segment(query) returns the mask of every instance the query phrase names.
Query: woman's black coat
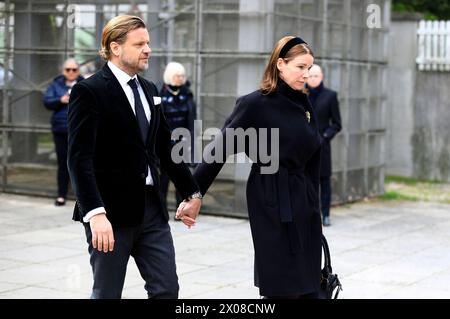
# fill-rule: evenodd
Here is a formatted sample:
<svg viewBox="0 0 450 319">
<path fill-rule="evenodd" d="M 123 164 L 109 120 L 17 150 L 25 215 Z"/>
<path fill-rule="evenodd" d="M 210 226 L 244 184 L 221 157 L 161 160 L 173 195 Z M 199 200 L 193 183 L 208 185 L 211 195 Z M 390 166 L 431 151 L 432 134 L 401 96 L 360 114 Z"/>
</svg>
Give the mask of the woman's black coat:
<svg viewBox="0 0 450 319">
<path fill-rule="evenodd" d="M 247 185 L 247 202 L 251 229 L 255 252 L 255 285 L 260 288 L 260 294 L 266 296 L 278 296 L 303 294 L 317 292 L 319 287 L 321 264 L 321 237 L 322 233 L 318 191 L 319 183 L 320 151 L 321 141 L 313 111 L 305 94 L 293 90 L 282 81 L 275 92 L 264 96 L 260 90 L 239 98 L 233 112 L 226 122 L 221 136 L 205 148 L 206 153 L 215 147 L 220 139 L 226 139 L 226 128 L 256 128 L 279 128 L 279 171 L 273 174 L 261 174 L 260 167 L 264 165 L 259 158 L 251 158 L 253 162 Z M 223 166 L 223 163 L 203 163 L 195 171 L 194 176 L 203 194 L 205 193 Z M 249 150 L 250 145 L 246 144 L 245 153 L 250 157 Z M 306 111 L 311 114 L 311 122 L 308 122 Z M 243 150 L 235 149 L 237 153 Z"/>
</svg>

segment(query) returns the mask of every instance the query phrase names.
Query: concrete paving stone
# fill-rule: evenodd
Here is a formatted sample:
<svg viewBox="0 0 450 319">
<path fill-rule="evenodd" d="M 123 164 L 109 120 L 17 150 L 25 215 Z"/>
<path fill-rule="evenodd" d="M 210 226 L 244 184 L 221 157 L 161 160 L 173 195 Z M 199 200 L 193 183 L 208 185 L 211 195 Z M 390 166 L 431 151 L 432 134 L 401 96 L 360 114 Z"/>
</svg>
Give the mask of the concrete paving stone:
<svg viewBox="0 0 450 319">
<path fill-rule="evenodd" d="M 210 266 L 192 264 L 187 262 L 183 262 L 176 259 L 176 263 L 177 271 L 178 276 L 193 272 L 203 269 L 205 269 L 209 267 Z"/>
<path fill-rule="evenodd" d="M 69 260 L 64 261 L 58 260 L 57 261 L 46 263 L 37 263 L 33 264 L 29 263 L 4 270 L 0 272 L 0 281 L 12 283 L 28 284 L 33 285 L 40 285 L 45 286 L 46 283 L 54 281 L 59 281 L 59 285 L 47 285 L 48 287 L 57 288 L 61 286 L 65 287 L 72 282 L 76 281 L 80 275 L 88 274 L 91 282 L 92 280 L 92 276 L 89 264 L 83 266 Z"/>
<path fill-rule="evenodd" d="M 0 225 L 0 233 L 2 237 L 5 236 L 10 235 L 21 234 L 26 233 L 29 229 L 30 228 L 26 225 L 20 225 L 8 223 L 3 223 L 1 224 Z"/>
<path fill-rule="evenodd" d="M 23 284 L 9 283 L 1 282 L 0 280 L 0 294 L 3 293 L 8 293 L 15 290 L 21 289 L 26 287 L 27 286 Z M 1 296 L 0 298 L 1 300 Z"/>
<path fill-rule="evenodd" d="M 348 260 L 341 258 L 332 258 L 332 266 L 333 272 L 334 272 L 340 276 L 348 276 L 362 272 L 374 267 L 373 265 L 361 263 L 361 261 L 359 260 Z M 323 265 L 323 258 L 322 260 L 322 267 Z"/>
<path fill-rule="evenodd" d="M 445 268 L 450 267 L 450 247 L 447 245 L 438 245 L 429 247 L 416 253 L 416 254 L 408 256 L 408 261 L 417 264 L 421 264 L 425 263 L 426 264 L 431 263 L 435 266 L 441 266 Z M 430 272 L 433 268 L 429 268 Z"/>
<path fill-rule="evenodd" d="M 358 228 L 348 227 L 348 231 L 352 234 L 352 236 L 358 237 L 359 236 L 363 238 L 381 240 L 393 237 L 400 234 L 404 234 L 419 230 L 424 227 L 423 224 L 417 222 L 411 221 L 407 223 L 403 221 L 399 218 L 398 220 L 390 221 L 386 221 L 377 223 L 370 226 L 362 226 Z"/>
<path fill-rule="evenodd" d="M 430 227 L 427 227 L 422 230 L 422 234 L 424 237 L 431 238 L 439 238 L 446 241 L 447 242 L 447 244 L 450 239 L 450 232 L 448 231 L 450 228 L 450 221 L 443 221 L 445 222 L 441 222 L 428 226 Z"/>
<path fill-rule="evenodd" d="M 377 242 L 376 240 L 362 237 L 358 236 L 353 236 L 355 235 L 351 233 L 344 235 L 341 234 L 337 235 L 333 235 L 333 230 L 329 229 L 330 228 L 325 228 L 323 233 L 327 239 L 328 245 L 329 243 L 330 254 L 333 259 L 333 255 L 337 255 L 343 252 L 359 249 L 366 246 Z"/>
<path fill-rule="evenodd" d="M 32 204 L 25 207 L 24 206 L 16 207 L 11 206 L 9 207 L 4 207 L 2 202 L 2 208 L 0 208 L 0 215 L 11 220 L 27 220 L 42 221 L 50 219 L 57 221 L 64 222 L 68 223 L 71 219 L 72 215 L 72 209 L 68 209 L 67 207 L 63 207 L 47 206 Z"/>
<path fill-rule="evenodd" d="M 238 283 L 244 280 L 248 280 L 248 272 L 243 271 L 239 271 L 233 270 L 231 274 L 227 268 L 226 272 L 223 267 L 208 267 L 210 268 L 200 270 L 195 272 L 188 273 L 181 276 L 184 281 L 188 281 L 192 284 L 198 284 L 196 283 L 218 286 L 223 286 Z M 251 271 L 250 275 L 254 273 Z"/>
<path fill-rule="evenodd" d="M 208 233 L 213 233 L 215 237 L 219 237 L 228 240 L 236 238 L 251 238 L 251 230 L 249 225 L 248 222 L 244 222 L 239 224 L 231 225 L 226 225 L 222 227 L 215 229 L 208 230 L 203 233 L 206 235 L 210 234 Z"/>
<path fill-rule="evenodd" d="M 65 240 L 55 239 L 57 240 L 54 239 L 46 244 L 53 247 L 57 247 L 71 249 L 78 252 L 87 254 L 88 256 L 88 245 L 86 239 L 87 238 L 83 235 L 75 237 L 64 239 Z"/>
<path fill-rule="evenodd" d="M 51 232 L 49 229 L 37 230 L 32 230 L 28 228 L 27 233 L 18 233 L 10 234 L 6 236 L 1 236 L 0 238 L 4 240 L 8 240 L 12 241 L 21 242 L 34 246 L 34 245 L 51 243 L 52 242 L 58 243 L 62 243 L 74 240 L 80 237 L 72 233 L 61 231 L 57 228 L 51 228 Z"/>
<path fill-rule="evenodd" d="M 399 256 L 404 256 L 413 254 L 421 251 L 428 248 L 432 247 L 437 244 L 435 239 L 429 238 L 423 238 L 419 232 L 415 232 L 413 233 L 405 234 L 392 237 L 384 240 L 380 240 L 374 243 L 371 243 L 360 248 L 365 251 L 379 254 L 380 253 L 391 253 L 396 254 Z"/>
<path fill-rule="evenodd" d="M 67 220 L 64 218 L 52 216 L 42 217 L 36 218 L 34 215 L 32 218 L 28 217 L 24 218 L 16 219 L 8 221 L 9 227 L 16 227 L 22 226 L 20 227 L 26 226 L 28 231 L 39 230 L 45 230 L 50 228 L 54 228 L 67 225 Z"/>
<path fill-rule="evenodd" d="M 444 290 L 450 293 L 450 269 L 448 269 L 441 272 L 435 273 L 421 280 L 417 281 L 414 285 L 422 287 L 425 290 L 433 290 L 435 289 L 440 291 Z"/>
<path fill-rule="evenodd" d="M 228 263 L 215 267 L 211 268 L 211 271 L 217 272 L 218 275 L 223 274 L 221 275 L 230 278 L 230 283 L 236 284 L 245 281 L 253 280 L 254 274 L 254 269 L 253 264 L 246 267 L 242 267 L 242 265 L 238 263 Z M 232 270 L 232 272 L 229 271 Z"/>
<path fill-rule="evenodd" d="M 10 221 L 12 221 L 18 219 L 18 218 L 17 214 L 11 211 L 12 212 L 3 211 L 6 208 L 2 208 L 2 212 L 1 210 L 0 213 L 0 223 L 2 224 L 7 223 Z M 11 210 L 14 208 L 10 208 Z"/>
<path fill-rule="evenodd" d="M 20 249 L 0 252 L 0 258 L 5 258 L 13 260 L 35 263 L 38 263 L 57 259 L 61 259 L 66 257 L 79 255 L 80 252 L 65 248 L 54 247 L 46 245 L 37 245 L 35 246 L 27 247 Z"/>
<path fill-rule="evenodd" d="M 427 277 L 427 273 L 426 270 L 419 269 L 415 269 L 409 270 L 409 268 L 395 268 L 395 266 L 399 266 L 399 264 L 386 263 L 386 264 L 371 267 L 363 271 L 347 276 L 347 278 L 356 280 L 359 278 L 364 278 L 368 282 L 385 284 L 390 285 L 409 285 L 417 282 Z"/>
<path fill-rule="evenodd" d="M 370 201 L 332 208 L 332 226 L 323 229 L 331 248 L 333 268 L 340 278 L 344 287 L 341 298 L 449 298 L 450 276 L 450 205 L 421 202 L 376 202 Z M 0 193 L 0 298 L 89 298 L 92 285 L 92 276 L 83 228 L 80 224 L 71 221 L 72 206 L 54 207 L 51 199 L 27 197 Z M 259 298 L 258 289 L 253 286 L 253 247 L 248 220 L 201 215 L 198 225 L 189 231 L 183 223 L 170 221 L 176 249 L 181 298 Z M 123 298 L 146 299 L 144 283 L 132 257 L 128 265 Z M 37 215 L 46 217 L 45 221 L 33 222 Z"/>
<path fill-rule="evenodd" d="M 394 261 L 389 262 L 384 264 L 384 266 L 389 267 L 396 270 L 401 269 L 408 274 L 415 274 L 418 278 L 414 281 L 416 282 L 422 278 L 425 278 L 431 274 L 434 274 L 450 269 L 450 265 L 440 262 L 434 259 L 425 259 L 420 256 L 416 255 L 409 255 L 411 256 L 406 256 Z"/>
<path fill-rule="evenodd" d="M 340 279 L 342 286 L 343 290 L 339 294 L 338 299 L 378 299 L 391 291 L 405 287 L 402 285 L 397 285 L 382 283 L 378 283 L 370 282 L 366 281 L 364 277 L 360 276 L 354 276 L 355 279 L 351 279 L 344 276 Z"/>
<path fill-rule="evenodd" d="M 8 237 L 1 237 L 0 235 L 0 243 L 1 241 L 0 248 L 0 253 L 3 252 L 14 250 L 18 250 L 26 247 L 30 247 L 31 245 L 27 243 L 23 242 L 20 241 L 20 239 L 18 239 L 19 241 L 6 239 L 4 239 Z"/>
<path fill-rule="evenodd" d="M 136 285 L 129 287 L 124 287 L 122 294 L 122 299 L 148 299 L 147 293 L 144 287 L 144 284 L 138 284 L 140 285 Z"/>
<path fill-rule="evenodd" d="M 91 272 L 87 273 L 78 273 L 77 268 L 73 268 L 71 273 L 65 273 L 64 277 L 56 279 L 52 279 L 48 281 L 34 284 L 33 286 L 38 287 L 49 289 L 54 291 L 54 298 L 58 298 L 58 292 L 70 292 L 80 294 L 82 299 L 89 298 L 92 289 L 93 281 L 93 277 Z"/>
<path fill-rule="evenodd" d="M 235 237 L 230 235 L 230 238 L 226 238 L 218 236 L 214 236 L 214 234 L 201 233 L 197 233 L 188 237 L 184 237 L 180 238 L 174 237 L 174 243 L 177 254 L 180 253 L 195 251 L 199 251 L 201 250 L 207 252 L 211 250 L 219 249 L 226 252 L 230 251 L 232 252 L 248 254 L 253 252 L 253 243 L 249 234 L 245 237 Z M 206 237 L 209 240 L 205 240 Z"/>
<path fill-rule="evenodd" d="M 251 238 L 250 229 L 246 230 L 241 233 L 243 234 L 237 234 L 236 232 L 228 230 L 224 231 L 220 230 L 197 232 L 194 229 L 191 234 L 182 237 L 178 237 L 177 234 L 173 234 L 175 248 L 177 252 L 199 251 L 201 249 L 208 252 L 211 249 L 217 249 L 219 246 L 221 250 L 231 250 L 234 252 L 244 252 L 253 251 L 253 243 Z M 227 232 L 227 237 L 223 234 Z M 204 239 L 208 237 L 208 241 Z"/>
<path fill-rule="evenodd" d="M 0 299 L 83 299 L 86 297 L 79 293 L 68 292 L 64 291 L 58 291 L 56 295 L 54 290 L 40 287 L 34 287 L 30 286 L 32 287 L 27 287 L 19 289 L 4 293 L 0 293 Z"/>
<path fill-rule="evenodd" d="M 45 265 L 59 269 L 61 271 L 66 272 L 69 274 L 76 272 L 84 273 L 88 272 L 91 273 L 92 269 L 90 263 L 90 258 L 88 252 L 82 253 L 64 258 L 52 260 L 40 263 L 40 264 Z"/>
<path fill-rule="evenodd" d="M 47 282 L 53 280 L 63 278 L 68 275 L 64 272 L 65 268 L 61 268 L 56 271 L 52 268 L 47 265 L 37 264 L 31 264 L 31 263 L 24 267 L 20 267 L 1 271 L 0 277 L 0 281 L 10 283 L 14 283 L 30 285 Z"/>
<path fill-rule="evenodd" d="M 204 223 L 203 227 L 214 228 L 221 228 L 226 227 L 230 225 L 239 225 L 246 224 L 248 219 L 222 217 L 210 215 L 204 215 L 201 211 L 198 219 L 199 223 L 199 224 Z"/>
<path fill-rule="evenodd" d="M 180 237 L 179 238 L 178 234 L 173 234 L 174 245 L 176 253 L 194 250 L 198 251 L 201 249 L 207 249 L 210 247 L 215 246 L 219 247 L 228 241 L 226 239 L 219 237 L 212 236 L 205 242 L 205 236 L 204 232 L 192 232 L 191 234 Z"/>
<path fill-rule="evenodd" d="M 416 285 L 412 285 L 410 286 L 402 287 L 391 291 L 380 296 L 379 299 L 406 299 L 410 298 L 419 299 L 450 299 L 450 292 L 448 291 L 436 289 L 437 288 L 431 289 L 427 288 Z"/>
<path fill-rule="evenodd" d="M 427 225 L 431 225 L 435 220 L 426 216 L 413 215 L 407 216 L 409 217 L 400 216 L 396 219 L 391 220 L 378 223 L 370 228 L 370 231 L 374 232 L 375 231 L 381 232 L 383 234 L 387 237 L 392 234 L 399 234 L 408 233 L 422 228 Z M 370 227 L 365 227 L 361 230 L 366 230 Z"/>
<path fill-rule="evenodd" d="M 238 287 L 235 285 L 230 285 L 204 293 L 196 294 L 192 295 L 192 298 L 203 299 L 260 299 L 259 291 L 256 287 L 250 288 L 246 288 Z"/>
<path fill-rule="evenodd" d="M 355 250 L 350 250 L 337 254 L 334 259 L 332 256 L 332 263 L 337 263 L 341 261 L 351 261 L 359 265 L 363 265 L 372 266 L 380 265 L 397 260 L 399 258 L 398 254 L 386 252 L 382 254 L 374 254 L 371 252 L 366 251 L 362 249 L 353 249 Z"/>
<path fill-rule="evenodd" d="M 179 284 L 180 288 L 179 293 L 179 297 L 183 299 L 196 298 L 195 296 L 212 291 L 216 291 L 217 287 L 214 285 L 205 284 L 197 283 L 193 284 L 190 280 L 182 277 L 180 277 L 179 280 Z"/>
<path fill-rule="evenodd" d="M 220 246 L 220 250 L 221 249 L 226 252 L 233 253 L 237 252 L 240 253 L 247 255 L 253 256 L 254 254 L 253 242 L 251 238 L 250 238 L 244 237 L 246 238 L 240 238 L 236 240 L 232 240 L 228 241 Z"/>
<path fill-rule="evenodd" d="M 250 270 L 253 275 L 254 267 L 254 254 L 252 253 L 253 254 L 238 259 L 228 263 L 224 263 L 220 266 L 225 267 L 229 269 L 239 269 Z"/>
<path fill-rule="evenodd" d="M 203 251 L 199 255 L 199 250 L 190 250 L 178 256 L 178 260 L 198 265 L 213 266 L 234 261 L 244 257 L 248 256 L 248 254 L 244 252 L 236 252 L 232 254 L 228 253 L 226 254 L 218 247 L 213 247 Z"/>
<path fill-rule="evenodd" d="M 8 269 L 15 268 L 28 265 L 26 264 L 28 263 L 13 260 L 5 259 L 0 259 L 0 271 L 6 270 Z"/>
<path fill-rule="evenodd" d="M 347 216 L 347 215 L 337 218 L 331 214 L 330 218 L 331 226 L 336 226 L 336 228 L 344 227 L 347 229 L 359 229 L 363 227 L 369 228 L 377 225 L 385 221 L 374 218 L 367 214 L 362 216 L 358 214 L 357 216 Z"/>
<path fill-rule="evenodd" d="M 71 221 L 69 221 L 63 226 L 58 227 L 58 231 L 60 232 L 73 234 L 85 238 L 85 233 L 84 226 L 79 222 Z"/>
</svg>

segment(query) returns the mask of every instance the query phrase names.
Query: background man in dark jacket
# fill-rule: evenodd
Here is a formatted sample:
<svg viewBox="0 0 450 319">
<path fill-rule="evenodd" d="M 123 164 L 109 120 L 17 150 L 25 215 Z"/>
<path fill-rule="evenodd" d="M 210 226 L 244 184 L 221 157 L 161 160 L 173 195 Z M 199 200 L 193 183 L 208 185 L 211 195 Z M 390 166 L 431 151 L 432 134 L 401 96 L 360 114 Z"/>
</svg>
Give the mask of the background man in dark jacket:
<svg viewBox="0 0 450 319">
<path fill-rule="evenodd" d="M 57 76 L 48 87 L 43 98 L 43 102 L 46 108 L 53 111 L 51 119 L 51 124 L 58 164 L 57 178 L 58 192 L 57 198 L 55 202 L 56 207 L 64 205 L 68 190 L 69 180 L 69 175 L 67 167 L 68 135 L 67 123 L 69 98 L 72 87 L 84 78 L 80 74 L 78 62 L 75 59 L 71 58 L 64 62 L 63 66 L 62 75 Z"/>
<path fill-rule="evenodd" d="M 331 165 L 331 148 L 330 141 L 341 129 L 341 120 L 338 101 L 336 92 L 325 87 L 323 83 L 323 73 L 319 65 L 313 65 L 309 73 L 309 78 L 307 82 L 307 87 L 309 91 L 309 98 L 314 110 L 318 121 L 319 131 L 324 140 L 322 145 L 320 179 L 320 190 L 322 221 L 324 226 L 330 226 L 331 183 L 332 168 Z"/>
</svg>

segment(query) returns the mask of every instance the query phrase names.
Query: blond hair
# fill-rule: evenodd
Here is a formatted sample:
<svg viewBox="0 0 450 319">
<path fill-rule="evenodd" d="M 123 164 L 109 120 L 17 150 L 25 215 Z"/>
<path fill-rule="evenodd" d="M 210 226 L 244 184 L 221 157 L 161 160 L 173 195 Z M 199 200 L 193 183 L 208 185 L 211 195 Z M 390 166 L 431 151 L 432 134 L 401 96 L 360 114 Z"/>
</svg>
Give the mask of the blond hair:
<svg viewBox="0 0 450 319">
<path fill-rule="evenodd" d="M 99 55 L 106 61 L 110 59 L 111 53 L 110 45 L 112 42 L 116 42 L 120 44 L 124 43 L 129 32 L 139 28 L 146 28 L 144 21 L 140 17 L 128 15 L 120 15 L 113 18 L 107 23 L 103 29 L 102 33 L 101 48 L 99 51 Z"/>
<path fill-rule="evenodd" d="M 282 49 L 286 44 L 290 40 L 294 38 L 293 36 L 285 36 L 278 41 L 273 50 L 270 58 L 265 70 L 260 86 L 261 91 L 265 94 L 269 94 L 275 91 L 278 84 L 279 78 L 279 71 L 277 67 L 277 62 L 280 57 L 280 53 Z M 310 55 L 314 56 L 311 48 L 306 43 L 302 43 L 294 46 L 288 51 L 286 55 L 283 59 L 287 62 L 291 61 L 296 57 L 300 55 L 310 54 Z"/>
</svg>

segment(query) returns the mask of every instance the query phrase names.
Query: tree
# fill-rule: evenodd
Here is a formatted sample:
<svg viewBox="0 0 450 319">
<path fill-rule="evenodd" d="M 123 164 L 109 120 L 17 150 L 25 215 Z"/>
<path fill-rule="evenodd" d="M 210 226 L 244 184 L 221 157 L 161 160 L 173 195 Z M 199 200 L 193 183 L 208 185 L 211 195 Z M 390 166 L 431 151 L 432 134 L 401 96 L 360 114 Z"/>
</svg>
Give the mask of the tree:
<svg viewBox="0 0 450 319">
<path fill-rule="evenodd" d="M 435 20 L 450 20 L 450 0 L 392 0 L 393 7 L 393 11 L 398 12 L 419 12 L 424 14 L 426 19 Z"/>
</svg>

